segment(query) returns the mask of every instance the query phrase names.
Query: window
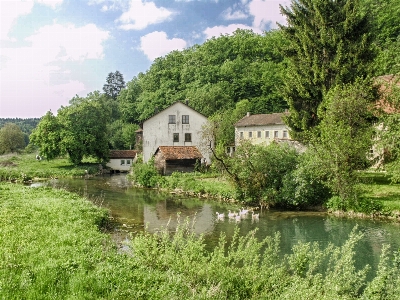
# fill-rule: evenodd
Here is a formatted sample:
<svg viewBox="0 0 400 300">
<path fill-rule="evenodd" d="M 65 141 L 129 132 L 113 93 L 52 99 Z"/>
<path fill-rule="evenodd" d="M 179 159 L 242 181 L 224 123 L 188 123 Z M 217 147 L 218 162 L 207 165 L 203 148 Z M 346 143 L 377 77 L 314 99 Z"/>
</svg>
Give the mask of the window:
<svg viewBox="0 0 400 300">
<path fill-rule="evenodd" d="M 278 131 L 274 131 L 274 138 L 278 138 L 279 136 Z"/>
<path fill-rule="evenodd" d="M 191 137 L 191 133 L 185 133 L 185 142 L 191 142 L 192 141 Z"/>
<path fill-rule="evenodd" d="M 252 131 L 248 132 L 248 137 L 251 138 L 252 138 L 252 132 L 250 132 Z"/>
<path fill-rule="evenodd" d="M 131 164 L 131 160 L 129 159 L 127 159 L 126 162 L 127 165 L 130 165 Z"/>
<path fill-rule="evenodd" d="M 265 138 L 269 138 L 269 131 L 265 131 Z"/>
<path fill-rule="evenodd" d="M 179 133 L 174 133 L 173 136 L 173 142 L 179 142 Z"/>
<path fill-rule="evenodd" d="M 261 138 L 261 131 L 257 131 L 257 138 Z"/>
<path fill-rule="evenodd" d="M 182 115 L 182 124 L 189 124 L 189 115 Z"/>
<path fill-rule="evenodd" d="M 243 135 L 244 136 L 242 131 L 241 133 L 240 131 L 240 139 L 243 139 Z"/>
<path fill-rule="evenodd" d="M 169 124 L 176 124 L 176 116 L 174 115 L 169 115 Z"/>
<path fill-rule="evenodd" d="M 123 159 L 120 161 L 121 165 L 125 165 L 125 160 Z"/>
<path fill-rule="evenodd" d="M 284 132 L 283 130 L 283 138 L 287 138 L 288 136 L 286 129 Z"/>
</svg>

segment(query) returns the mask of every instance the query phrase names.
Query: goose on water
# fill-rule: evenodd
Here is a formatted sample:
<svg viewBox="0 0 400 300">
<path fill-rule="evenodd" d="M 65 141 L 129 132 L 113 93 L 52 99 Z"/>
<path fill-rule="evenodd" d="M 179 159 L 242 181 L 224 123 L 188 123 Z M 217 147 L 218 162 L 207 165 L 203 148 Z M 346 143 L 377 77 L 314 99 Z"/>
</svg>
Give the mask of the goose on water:
<svg viewBox="0 0 400 300">
<path fill-rule="evenodd" d="M 250 211 L 248 209 L 244 209 L 242 206 L 242 210 L 240 212 L 241 215 L 244 215 L 248 213 Z"/>
<path fill-rule="evenodd" d="M 258 219 L 259 217 L 259 213 L 255 214 L 253 210 L 252 215 L 252 219 Z"/>
<path fill-rule="evenodd" d="M 229 218 L 233 218 L 238 214 L 235 212 L 231 212 L 231 210 L 228 210 L 228 216 Z"/>
<path fill-rule="evenodd" d="M 225 217 L 224 213 L 221 213 L 221 214 L 217 212 L 216 212 L 218 220 L 219 219 L 223 219 Z"/>
</svg>

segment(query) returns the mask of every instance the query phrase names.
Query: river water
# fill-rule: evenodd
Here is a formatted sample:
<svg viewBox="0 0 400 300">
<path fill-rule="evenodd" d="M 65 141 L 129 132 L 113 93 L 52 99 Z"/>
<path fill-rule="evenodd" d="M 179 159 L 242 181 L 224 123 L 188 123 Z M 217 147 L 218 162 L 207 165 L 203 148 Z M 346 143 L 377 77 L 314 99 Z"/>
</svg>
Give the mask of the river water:
<svg viewBox="0 0 400 300">
<path fill-rule="evenodd" d="M 162 193 L 154 190 L 140 189 L 131 186 L 124 175 L 108 175 L 83 179 L 61 179 L 49 181 L 49 185 L 75 192 L 88 198 L 99 206 L 109 209 L 112 217 L 117 224 L 113 237 L 118 241 L 129 239 L 130 235 L 144 230 L 155 232 L 167 226 L 173 231 L 179 221 L 187 220 L 193 224 L 193 229 L 196 233 L 204 235 L 207 246 L 211 248 L 216 245 L 221 233 L 225 234 L 228 241 L 232 236 L 236 227 L 240 227 L 240 233 L 244 235 L 257 228 L 256 236 L 260 239 L 280 232 L 282 255 L 291 253 L 292 247 L 299 242 L 318 242 L 321 247 L 326 247 L 330 242 L 340 247 L 347 240 L 350 233 L 356 226 L 358 231 L 365 235 L 356 247 L 356 267 L 362 267 L 368 264 L 375 270 L 378 264 L 382 246 L 387 243 L 394 252 L 400 248 L 400 224 L 393 221 L 387 221 L 336 217 L 323 212 L 288 212 L 267 210 L 257 211 L 260 215 L 258 220 L 253 220 L 250 213 L 239 221 L 227 218 L 228 210 L 239 211 L 239 207 L 212 200 L 208 200 L 187 197 L 170 193 Z M 224 213 L 226 217 L 218 220 L 216 212 Z"/>
</svg>

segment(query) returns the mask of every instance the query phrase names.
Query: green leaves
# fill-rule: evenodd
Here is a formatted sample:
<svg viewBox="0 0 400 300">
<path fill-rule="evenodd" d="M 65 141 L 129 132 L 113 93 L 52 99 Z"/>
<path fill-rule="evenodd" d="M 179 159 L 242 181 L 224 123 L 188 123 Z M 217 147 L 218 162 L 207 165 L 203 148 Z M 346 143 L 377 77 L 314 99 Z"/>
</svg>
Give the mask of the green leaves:
<svg viewBox="0 0 400 300">
<path fill-rule="evenodd" d="M 294 138 L 302 138 L 301 132 L 306 131 L 319 124 L 321 118 L 317 113 L 318 108 L 327 92 L 336 85 L 354 82 L 357 77 L 366 77 L 374 56 L 371 46 L 372 39 L 370 34 L 369 17 L 361 11 L 359 0 L 331 1 L 320 1 L 299 0 L 292 2 L 290 9 L 281 7 L 281 11 L 287 18 L 288 26 L 279 25 L 289 44 L 284 53 L 288 59 L 289 67 L 286 74 L 285 87 L 283 91 L 284 98 L 288 101 L 291 113 L 288 119 L 288 124 L 291 128 Z"/>
</svg>

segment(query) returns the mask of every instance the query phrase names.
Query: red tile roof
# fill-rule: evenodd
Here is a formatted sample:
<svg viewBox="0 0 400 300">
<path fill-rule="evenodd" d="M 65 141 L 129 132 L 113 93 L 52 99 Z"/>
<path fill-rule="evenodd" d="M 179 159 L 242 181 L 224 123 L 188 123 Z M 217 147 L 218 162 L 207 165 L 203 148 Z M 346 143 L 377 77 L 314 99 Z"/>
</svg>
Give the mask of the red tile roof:
<svg viewBox="0 0 400 300">
<path fill-rule="evenodd" d="M 159 153 L 157 152 L 161 152 L 161 153 L 166 160 L 190 159 L 199 159 L 203 157 L 199 150 L 194 146 L 159 146 L 155 154 Z"/>
<path fill-rule="evenodd" d="M 381 98 L 377 101 L 376 107 L 386 113 L 391 113 L 398 112 L 398 108 L 394 107 L 390 100 L 389 99 L 394 88 L 398 90 L 400 87 L 400 77 L 397 75 L 382 75 L 384 76 L 379 76 L 375 78 L 375 84 L 378 86 Z"/>
<path fill-rule="evenodd" d="M 274 113 L 270 114 L 258 114 L 246 116 L 240 120 L 235 124 L 236 127 L 257 126 L 269 125 L 280 124 L 284 124 L 282 118 L 284 115 L 288 115 L 288 113 Z"/>
<path fill-rule="evenodd" d="M 135 158 L 138 152 L 137 150 L 110 150 L 110 156 L 108 157 L 116 159 L 121 158 Z"/>
</svg>

